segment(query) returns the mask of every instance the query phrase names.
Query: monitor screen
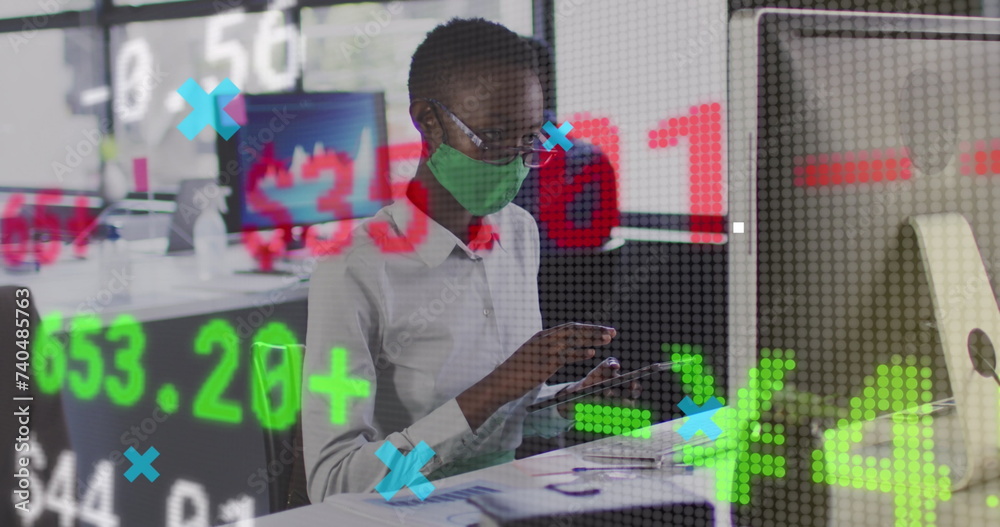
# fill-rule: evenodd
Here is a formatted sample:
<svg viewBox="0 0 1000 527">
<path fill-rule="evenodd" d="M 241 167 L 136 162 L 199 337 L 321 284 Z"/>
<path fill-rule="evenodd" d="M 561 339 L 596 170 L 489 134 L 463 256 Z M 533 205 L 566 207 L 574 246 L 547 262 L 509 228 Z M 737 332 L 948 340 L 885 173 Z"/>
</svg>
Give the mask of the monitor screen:
<svg viewBox="0 0 1000 527">
<path fill-rule="evenodd" d="M 244 97 L 245 115 L 238 131 L 228 143 L 230 151 L 234 149 L 239 171 L 236 194 L 241 230 L 249 230 L 311 225 L 326 222 L 371 216 L 388 202 L 388 181 L 384 101 L 382 93 L 331 93 L 248 95 Z"/>
<path fill-rule="evenodd" d="M 1000 203 L 1000 44 L 995 35 L 927 30 L 902 18 L 879 28 L 791 24 L 785 14 L 764 22 L 761 45 L 770 51 L 762 60 L 758 88 L 761 101 L 757 148 L 757 302 L 759 330 L 758 348 L 794 349 L 799 360 L 789 379 L 796 388 L 827 396 L 858 396 L 865 378 L 897 356 L 912 356 L 933 367 L 934 377 L 927 387 L 935 400 L 951 395 L 927 274 L 922 267 L 920 247 L 909 221 L 912 216 L 949 212 L 962 214 L 971 227 L 994 291 L 999 290 L 1000 234 L 996 216 Z M 961 290 L 939 300 L 951 306 L 969 302 L 971 291 Z"/>
</svg>

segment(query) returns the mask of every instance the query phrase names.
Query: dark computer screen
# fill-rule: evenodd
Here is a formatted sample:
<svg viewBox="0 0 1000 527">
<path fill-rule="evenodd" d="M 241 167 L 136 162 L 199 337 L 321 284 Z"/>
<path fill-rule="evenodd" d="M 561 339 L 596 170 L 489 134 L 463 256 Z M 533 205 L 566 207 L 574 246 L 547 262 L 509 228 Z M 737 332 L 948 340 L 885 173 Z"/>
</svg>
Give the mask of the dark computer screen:
<svg viewBox="0 0 1000 527">
<path fill-rule="evenodd" d="M 996 215 L 1000 201 L 1000 43 L 988 35 L 929 33 L 906 27 L 810 28 L 789 24 L 786 16 L 776 16 L 764 31 L 765 46 L 772 51 L 763 62 L 758 94 L 766 103 L 758 125 L 758 307 L 760 348 L 795 349 L 800 360 L 791 380 L 797 388 L 825 395 L 854 396 L 861 390 L 862 379 L 894 355 L 915 356 L 934 365 L 933 399 L 947 398 L 951 394 L 926 273 L 922 267 L 920 249 L 908 219 L 912 216 L 948 212 L 961 213 L 971 227 L 995 292 L 1000 254 L 1000 227 Z M 958 305 L 967 293 L 957 290 L 952 298 L 938 300 Z"/>
<path fill-rule="evenodd" d="M 241 228 L 245 230 L 306 225 L 369 216 L 388 203 L 388 164 L 386 148 L 385 113 L 382 93 L 341 93 L 250 95 L 245 96 L 245 122 L 235 135 L 235 155 L 239 165 L 237 200 Z"/>
</svg>

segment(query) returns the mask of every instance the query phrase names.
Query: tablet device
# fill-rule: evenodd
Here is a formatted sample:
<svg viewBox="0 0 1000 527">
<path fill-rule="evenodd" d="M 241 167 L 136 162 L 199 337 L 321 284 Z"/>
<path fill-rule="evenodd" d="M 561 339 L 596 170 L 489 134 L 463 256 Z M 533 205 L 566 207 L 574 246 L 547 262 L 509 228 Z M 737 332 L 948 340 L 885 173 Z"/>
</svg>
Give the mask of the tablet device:
<svg viewBox="0 0 1000 527">
<path fill-rule="evenodd" d="M 569 393 L 561 393 L 552 398 L 534 404 L 527 407 L 527 412 L 533 412 L 538 411 L 601 392 L 610 388 L 626 384 L 643 377 L 669 370 L 671 366 L 681 362 L 664 362 L 660 363 L 655 363 L 645 367 L 590 386 L 581 390 Z"/>
</svg>

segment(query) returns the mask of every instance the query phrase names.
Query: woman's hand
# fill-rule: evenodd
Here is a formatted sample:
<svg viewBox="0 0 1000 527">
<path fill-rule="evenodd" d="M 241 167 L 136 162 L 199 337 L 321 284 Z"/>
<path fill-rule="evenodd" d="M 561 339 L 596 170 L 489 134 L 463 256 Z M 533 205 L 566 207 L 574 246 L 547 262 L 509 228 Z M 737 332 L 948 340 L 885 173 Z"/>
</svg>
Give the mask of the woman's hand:
<svg viewBox="0 0 1000 527">
<path fill-rule="evenodd" d="M 619 361 L 613 357 L 609 357 L 596 367 L 583 379 L 565 388 L 559 393 L 572 393 L 621 375 Z M 634 407 L 636 401 L 641 395 L 641 383 L 637 380 L 624 385 L 609 388 L 592 396 L 598 399 L 608 399 L 616 405 Z M 558 406 L 558 411 L 565 419 L 571 415 L 570 409 L 575 403 L 569 402 Z"/>
<path fill-rule="evenodd" d="M 568 323 L 536 333 L 488 376 L 459 395 L 457 400 L 472 429 L 476 429 L 502 405 L 521 396 L 548 379 L 565 364 L 592 358 L 596 353 L 596 347 L 607 345 L 617 335 L 614 328 L 578 323 Z"/>
<path fill-rule="evenodd" d="M 523 386 L 525 392 L 546 381 L 557 371 L 567 364 L 592 358 L 596 353 L 596 347 L 609 344 L 617 334 L 614 328 L 578 323 L 568 323 L 539 332 L 526 342 L 494 372 L 510 381 Z"/>
</svg>

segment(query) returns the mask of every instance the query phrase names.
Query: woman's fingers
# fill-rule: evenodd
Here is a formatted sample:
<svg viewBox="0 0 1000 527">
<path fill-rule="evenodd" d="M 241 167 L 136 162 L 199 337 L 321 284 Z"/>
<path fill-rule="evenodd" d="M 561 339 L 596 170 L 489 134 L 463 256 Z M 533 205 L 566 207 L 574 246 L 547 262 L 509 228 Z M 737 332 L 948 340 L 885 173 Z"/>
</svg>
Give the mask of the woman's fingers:
<svg viewBox="0 0 1000 527">
<path fill-rule="evenodd" d="M 564 363 L 577 362 L 593 358 L 596 354 L 596 350 L 592 348 L 568 348 L 561 350 L 560 355 Z"/>
<path fill-rule="evenodd" d="M 616 330 L 613 328 L 595 325 L 575 323 L 571 323 L 555 327 L 546 336 L 559 340 L 562 346 L 569 348 L 586 348 L 606 345 L 617 335 Z"/>
</svg>

